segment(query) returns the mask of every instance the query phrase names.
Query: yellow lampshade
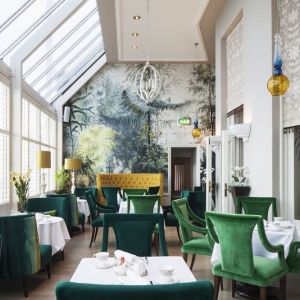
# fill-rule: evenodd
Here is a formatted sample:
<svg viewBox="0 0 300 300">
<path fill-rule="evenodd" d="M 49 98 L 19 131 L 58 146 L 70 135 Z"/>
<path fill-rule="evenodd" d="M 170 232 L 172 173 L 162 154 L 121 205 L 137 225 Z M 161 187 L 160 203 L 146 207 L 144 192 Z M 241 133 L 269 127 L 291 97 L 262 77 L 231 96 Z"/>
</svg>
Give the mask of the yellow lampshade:
<svg viewBox="0 0 300 300">
<path fill-rule="evenodd" d="M 192 135 L 194 139 L 195 137 L 195 139 L 200 137 L 201 135 L 201 130 L 198 128 L 194 128 L 192 131 Z"/>
<path fill-rule="evenodd" d="M 278 74 L 280 75 L 275 75 L 271 76 L 269 80 L 268 79 L 267 87 L 272 96 L 280 96 L 284 95 L 289 86 L 289 81 L 287 77 L 283 74 Z"/>
<path fill-rule="evenodd" d="M 51 152 L 49 151 L 38 151 L 37 154 L 36 158 L 36 162 L 37 168 L 51 168 Z"/>
<path fill-rule="evenodd" d="M 65 169 L 68 170 L 77 170 L 81 168 L 81 161 L 80 159 L 72 158 L 66 158 L 65 161 Z"/>
</svg>

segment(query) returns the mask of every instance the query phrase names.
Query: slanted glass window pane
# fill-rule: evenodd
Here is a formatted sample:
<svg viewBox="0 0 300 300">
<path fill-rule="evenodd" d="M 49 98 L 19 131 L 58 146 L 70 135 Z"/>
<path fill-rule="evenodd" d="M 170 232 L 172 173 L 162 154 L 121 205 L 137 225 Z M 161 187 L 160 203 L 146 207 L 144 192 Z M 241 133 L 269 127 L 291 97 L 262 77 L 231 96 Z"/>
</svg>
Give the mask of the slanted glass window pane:
<svg viewBox="0 0 300 300">
<path fill-rule="evenodd" d="M 0 129 L 8 131 L 9 129 L 9 87 L 4 84 L 1 81 L 0 83 L 0 106 L 1 110 L 0 117 Z"/>
<path fill-rule="evenodd" d="M 43 23 L 45 19 L 55 12 L 65 0 L 37 0 L 39 1 L 34 1 L 31 5 L 0 33 L 0 40 L 6 43 L 0 43 L 0 57 L 9 65 L 11 56 L 17 49 L 23 45 L 33 33 L 37 31 Z M 3 8 L 3 6 L 9 5 L 10 1 L 5 1 L 7 5 L 1 5 L 1 11 Z M 21 7 L 22 2 L 19 2 Z"/>
<path fill-rule="evenodd" d="M 0 0 L 1 9 L 0 20 L 0 24 L 4 23 L 8 18 L 12 16 L 15 12 L 25 4 L 29 0 L 22 0 L 24 1 L 18 0 L 8 0 L 10 1 L 4 0 Z"/>
</svg>

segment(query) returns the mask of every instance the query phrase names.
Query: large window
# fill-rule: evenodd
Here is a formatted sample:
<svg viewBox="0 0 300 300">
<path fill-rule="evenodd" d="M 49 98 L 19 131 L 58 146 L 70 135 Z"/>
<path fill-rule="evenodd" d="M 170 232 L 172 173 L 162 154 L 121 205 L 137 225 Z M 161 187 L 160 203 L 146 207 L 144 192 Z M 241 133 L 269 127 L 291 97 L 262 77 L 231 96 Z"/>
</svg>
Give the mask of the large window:
<svg viewBox="0 0 300 300">
<path fill-rule="evenodd" d="M 31 176 L 29 191 L 29 195 L 35 195 L 40 193 L 40 188 L 41 172 L 45 172 L 46 176 L 47 190 L 53 190 L 55 187 L 55 183 L 54 176 L 55 178 L 56 152 L 56 122 L 54 117 L 50 116 L 39 108 L 38 106 L 23 98 L 22 109 L 22 171 L 31 170 Z M 41 150 L 46 150 L 51 152 L 51 169 L 40 170 L 36 168 L 36 160 L 37 152 Z"/>
<path fill-rule="evenodd" d="M 9 121 L 9 88 L 7 85 L 0 81 L 0 107 L 1 111 L 0 120 L 0 204 L 9 202 L 9 145 L 10 139 L 9 132 L 10 128 Z"/>
</svg>

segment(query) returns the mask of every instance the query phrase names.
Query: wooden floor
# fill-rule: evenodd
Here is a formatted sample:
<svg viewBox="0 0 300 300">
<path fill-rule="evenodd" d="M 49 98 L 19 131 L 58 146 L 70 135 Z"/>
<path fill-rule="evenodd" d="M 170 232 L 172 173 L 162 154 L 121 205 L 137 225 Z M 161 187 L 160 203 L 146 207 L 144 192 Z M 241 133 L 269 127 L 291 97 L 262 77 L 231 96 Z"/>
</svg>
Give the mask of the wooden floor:
<svg viewBox="0 0 300 300">
<path fill-rule="evenodd" d="M 75 234 L 72 239 L 67 245 L 65 249 L 65 259 L 63 262 L 60 256 L 54 256 L 52 268 L 52 277 L 49 281 L 44 271 L 34 276 L 28 280 L 29 290 L 29 297 L 26 299 L 43 300 L 55 299 L 55 287 L 57 282 L 61 280 L 70 280 L 71 277 L 80 261 L 84 257 L 91 257 L 93 253 L 100 251 L 100 238 L 103 233 L 99 230 L 98 236 L 96 241 L 90 250 L 89 245 L 91 230 L 87 225 L 85 233 L 80 232 Z M 0 300 L 12 300 L 24 299 L 22 287 L 20 280 L 0 280 Z M 210 257 L 202 256 L 197 256 L 193 270 L 194 274 L 197 279 L 207 279 L 212 280 Z M 287 300 L 300 300 L 300 276 L 290 275 L 287 281 Z M 181 255 L 177 234 L 175 229 L 171 228 L 166 228 L 166 237 L 169 251 L 169 255 Z M 228 281 L 224 280 L 224 291 L 221 291 L 218 299 L 223 300 L 231 299 L 231 292 Z M 114 245 L 111 241 L 109 245 L 111 253 L 114 249 Z M 243 299 L 239 297 L 236 297 L 236 299 Z"/>
</svg>

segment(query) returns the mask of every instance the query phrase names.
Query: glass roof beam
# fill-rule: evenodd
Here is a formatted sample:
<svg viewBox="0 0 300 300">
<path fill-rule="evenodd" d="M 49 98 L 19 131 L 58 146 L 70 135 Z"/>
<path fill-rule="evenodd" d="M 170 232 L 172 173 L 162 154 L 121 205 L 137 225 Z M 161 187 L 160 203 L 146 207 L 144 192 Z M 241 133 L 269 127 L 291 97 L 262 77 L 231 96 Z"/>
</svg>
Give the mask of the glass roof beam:
<svg viewBox="0 0 300 300">
<path fill-rule="evenodd" d="M 30 0 L 25 3 L 16 11 L 5 21 L 0 25 L 0 33 L 4 30 L 20 16 L 25 10 L 33 4 L 36 0 Z"/>
<path fill-rule="evenodd" d="M 95 8 L 83 19 L 82 19 L 80 23 L 79 23 L 67 34 L 56 44 L 42 57 L 24 74 L 24 78 L 25 78 L 31 73 L 43 62 L 52 55 L 54 51 L 55 51 L 69 38 L 83 25 L 84 25 L 87 20 L 97 11 L 97 8 Z M 100 23 L 97 24 L 100 25 Z"/>
<path fill-rule="evenodd" d="M 57 2 L 46 12 L 35 22 L 20 36 L 7 47 L 0 55 L 1 58 L 5 57 L 8 53 L 9 53 L 20 43 L 31 33 L 33 32 L 35 28 L 44 22 L 56 9 L 63 4 L 65 0 L 61 0 Z"/>
</svg>

